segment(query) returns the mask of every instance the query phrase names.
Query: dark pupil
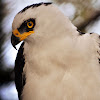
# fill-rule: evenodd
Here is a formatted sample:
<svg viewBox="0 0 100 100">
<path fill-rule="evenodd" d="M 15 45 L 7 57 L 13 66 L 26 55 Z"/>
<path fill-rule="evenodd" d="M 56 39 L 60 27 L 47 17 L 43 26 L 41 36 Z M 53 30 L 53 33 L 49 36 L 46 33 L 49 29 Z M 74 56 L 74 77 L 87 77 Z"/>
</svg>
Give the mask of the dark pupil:
<svg viewBox="0 0 100 100">
<path fill-rule="evenodd" d="M 32 26 L 31 22 L 30 24 L 29 22 L 29 26 Z"/>
</svg>

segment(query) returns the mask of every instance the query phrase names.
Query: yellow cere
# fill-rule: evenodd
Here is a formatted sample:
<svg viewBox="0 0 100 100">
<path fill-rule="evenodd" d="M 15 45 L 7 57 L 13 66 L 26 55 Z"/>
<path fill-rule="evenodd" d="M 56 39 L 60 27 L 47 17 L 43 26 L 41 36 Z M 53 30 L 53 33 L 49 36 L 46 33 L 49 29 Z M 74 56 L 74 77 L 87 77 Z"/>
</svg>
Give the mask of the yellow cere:
<svg viewBox="0 0 100 100">
<path fill-rule="evenodd" d="M 28 22 L 27 23 L 28 28 L 32 28 L 34 24 L 33 23 L 32 21 Z"/>
<path fill-rule="evenodd" d="M 13 35 L 17 37 L 19 37 L 20 41 L 25 40 L 23 39 L 27 38 L 27 36 L 31 35 L 31 34 L 35 32 L 33 31 L 25 32 L 21 34 L 20 33 L 16 28 L 13 32 Z"/>
</svg>

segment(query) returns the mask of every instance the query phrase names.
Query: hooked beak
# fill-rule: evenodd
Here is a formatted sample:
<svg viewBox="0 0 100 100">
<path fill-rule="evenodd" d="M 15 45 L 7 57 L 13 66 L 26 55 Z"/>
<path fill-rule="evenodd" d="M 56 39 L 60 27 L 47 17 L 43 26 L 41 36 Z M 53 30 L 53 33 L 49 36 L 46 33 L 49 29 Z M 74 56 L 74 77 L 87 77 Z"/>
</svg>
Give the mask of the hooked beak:
<svg viewBox="0 0 100 100">
<path fill-rule="evenodd" d="M 20 43 L 20 39 L 14 35 L 12 33 L 11 39 L 11 43 L 13 47 L 17 50 L 16 47 L 17 44 Z"/>
<path fill-rule="evenodd" d="M 33 31 L 32 31 L 21 33 L 16 29 L 17 30 L 15 30 L 12 32 L 11 41 L 13 47 L 17 50 L 16 47 L 17 44 L 21 42 L 21 41 L 25 39 L 30 35 L 35 32 Z"/>
</svg>

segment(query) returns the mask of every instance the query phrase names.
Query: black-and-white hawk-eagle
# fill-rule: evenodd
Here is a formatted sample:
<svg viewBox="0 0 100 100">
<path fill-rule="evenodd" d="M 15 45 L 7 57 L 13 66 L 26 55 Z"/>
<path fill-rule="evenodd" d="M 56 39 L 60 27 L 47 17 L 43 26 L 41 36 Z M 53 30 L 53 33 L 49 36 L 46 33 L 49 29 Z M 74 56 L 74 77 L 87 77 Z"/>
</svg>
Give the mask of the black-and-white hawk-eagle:
<svg viewBox="0 0 100 100">
<path fill-rule="evenodd" d="M 19 100 L 100 100 L 100 66 L 99 62 L 100 54 L 100 37 L 98 34 L 92 33 L 83 33 L 78 31 L 77 29 L 71 22 L 54 4 L 50 3 L 37 3 L 39 4 L 34 4 L 26 7 L 17 14 L 14 19 L 12 26 L 12 33 L 11 42 L 14 48 L 16 48 L 16 46 L 20 41 L 24 40 L 18 52 L 17 57 L 15 63 L 15 79 L 16 87 L 18 92 Z"/>
</svg>

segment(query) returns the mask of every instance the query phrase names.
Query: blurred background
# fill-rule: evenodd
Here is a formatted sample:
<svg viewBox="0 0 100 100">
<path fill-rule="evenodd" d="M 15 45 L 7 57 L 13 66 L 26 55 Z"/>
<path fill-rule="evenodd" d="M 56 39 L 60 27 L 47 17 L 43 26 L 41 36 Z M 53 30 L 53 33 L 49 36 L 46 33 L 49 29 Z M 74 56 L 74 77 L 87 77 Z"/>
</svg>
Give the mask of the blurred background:
<svg viewBox="0 0 100 100">
<path fill-rule="evenodd" d="M 100 0 L 0 0 L 0 100 L 18 100 L 17 92 L 15 87 L 14 80 L 14 70 L 13 72 L 14 66 L 14 62 L 16 57 L 17 51 L 12 46 L 10 42 L 12 27 L 12 22 L 14 18 L 15 15 L 22 9 L 26 6 L 34 3 L 43 2 L 54 2 L 58 7 L 65 15 L 65 16 L 69 17 L 69 18 L 76 27 L 83 32 L 94 32 L 100 34 Z"/>
</svg>

